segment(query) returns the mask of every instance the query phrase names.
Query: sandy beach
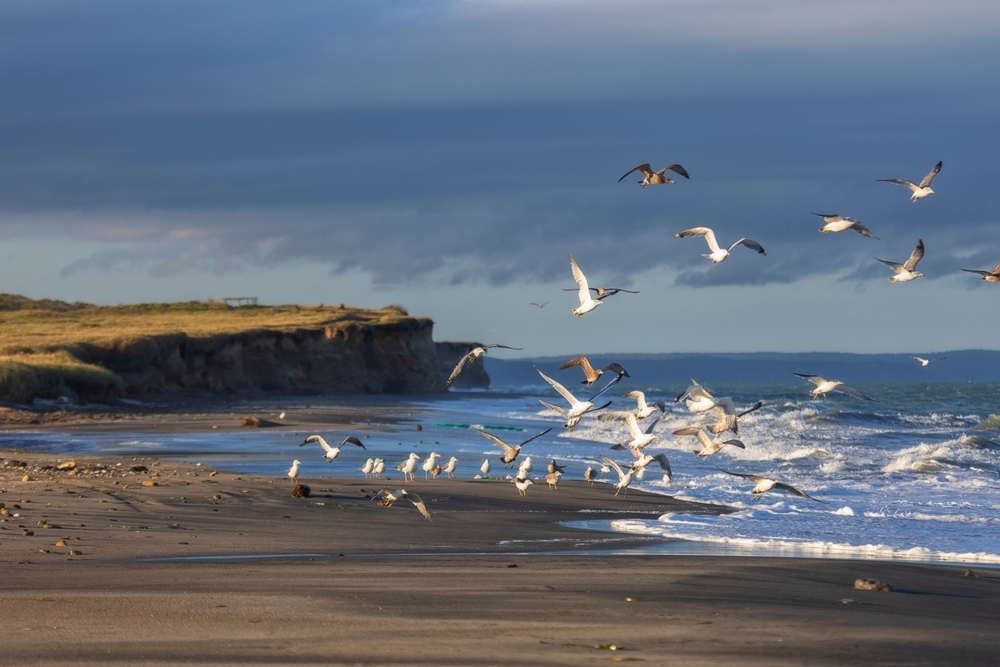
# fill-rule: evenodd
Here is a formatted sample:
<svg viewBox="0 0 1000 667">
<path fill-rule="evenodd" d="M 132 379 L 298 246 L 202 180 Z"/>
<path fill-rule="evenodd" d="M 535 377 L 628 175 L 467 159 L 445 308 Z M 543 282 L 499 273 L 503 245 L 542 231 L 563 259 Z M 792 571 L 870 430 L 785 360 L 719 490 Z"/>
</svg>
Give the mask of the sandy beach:
<svg viewBox="0 0 1000 667">
<path fill-rule="evenodd" d="M 290 480 L 246 476 L 190 464 L 150 459 L 74 456 L 72 469 L 63 456 L 2 449 L 0 556 L 6 566 L 0 612 L 5 632 L 6 664 L 415 664 L 584 664 L 639 660 L 656 664 L 994 664 L 1000 648 L 995 629 L 1000 609 L 1000 571 L 962 567 L 878 562 L 735 557 L 617 556 L 599 552 L 649 543 L 641 537 L 575 529 L 561 522 L 721 510 L 636 491 L 615 499 L 611 486 L 566 481 L 556 491 L 537 484 L 522 499 L 507 480 L 417 480 L 405 487 L 422 495 L 433 518 L 428 522 L 405 500 L 388 509 L 370 501 L 383 482 L 360 479 L 302 479 L 313 490 L 310 498 L 292 498 Z M 857 578 L 875 578 L 894 586 L 895 593 L 855 590 Z"/>
</svg>

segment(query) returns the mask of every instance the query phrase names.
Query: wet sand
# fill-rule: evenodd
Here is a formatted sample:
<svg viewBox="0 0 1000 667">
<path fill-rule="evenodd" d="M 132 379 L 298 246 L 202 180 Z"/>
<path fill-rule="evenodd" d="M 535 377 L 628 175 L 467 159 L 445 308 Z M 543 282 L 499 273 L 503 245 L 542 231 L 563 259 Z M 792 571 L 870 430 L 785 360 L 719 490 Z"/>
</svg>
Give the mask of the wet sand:
<svg viewBox="0 0 1000 667">
<path fill-rule="evenodd" d="M 406 500 L 389 509 L 368 500 L 384 483 L 359 479 L 303 480 L 314 491 L 310 498 L 292 498 L 290 480 L 251 477 L 168 461 L 74 457 L 75 470 L 43 469 L 65 461 L 50 455 L 0 449 L 0 498 L 8 515 L 0 525 L 0 560 L 4 561 L 0 622 L 5 629 L 5 665 L 210 664 L 574 665 L 629 661 L 684 665 L 738 664 L 994 664 L 1000 652 L 1000 572 L 979 569 L 977 577 L 963 576 L 968 568 L 879 562 L 761 558 L 592 555 L 598 549 L 643 545 L 644 538 L 563 527 L 557 521 L 656 515 L 666 511 L 714 512 L 720 509 L 638 492 L 616 499 L 610 486 L 565 481 L 557 491 L 536 484 L 523 499 L 506 480 L 419 480 L 405 485 L 424 498 L 434 520 L 426 522 Z M 893 593 L 854 590 L 853 581 L 872 576 L 897 587 Z"/>
</svg>

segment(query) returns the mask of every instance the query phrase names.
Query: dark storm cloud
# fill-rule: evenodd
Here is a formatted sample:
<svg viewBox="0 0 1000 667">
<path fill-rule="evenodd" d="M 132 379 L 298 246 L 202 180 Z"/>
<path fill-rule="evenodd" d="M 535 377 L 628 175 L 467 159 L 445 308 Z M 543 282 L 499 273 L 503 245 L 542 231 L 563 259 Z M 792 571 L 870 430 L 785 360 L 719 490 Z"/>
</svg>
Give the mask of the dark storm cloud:
<svg viewBox="0 0 1000 667">
<path fill-rule="evenodd" d="M 622 20 L 609 4 L 583 3 L 572 18 L 559 3 L 519 9 L 498 3 L 364 5 L 219 3 L 23 3 L 0 9 L 6 31 L 0 62 L 11 104 L 0 110 L 0 227 L 9 235 L 57 233 L 124 244 L 65 266 L 64 273 L 142 267 L 158 276 L 190 271 L 221 272 L 307 260 L 328 263 L 334 271 L 362 268 L 380 283 L 552 280 L 567 276 L 567 251 L 587 269 L 625 282 L 638 271 L 666 266 L 685 285 L 788 283 L 812 275 L 833 273 L 855 281 L 883 278 L 874 259 L 924 237 L 929 248 L 925 264 L 943 273 L 956 262 L 991 254 L 981 246 L 997 229 L 990 198 L 997 147 L 997 39 L 987 20 L 964 26 L 952 16 L 997 10 L 974 2 L 941 16 L 931 4 L 906 5 L 926 19 L 901 18 L 899 31 L 880 33 L 897 20 L 883 7 L 869 11 L 869 23 L 781 2 L 771 19 L 730 3 L 716 3 L 701 13 L 683 5 L 651 10 L 649 22 Z M 740 247 L 724 265 L 708 268 L 702 239 L 674 239 L 676 231 L 710 225 L 724 243 L 749 235 L 768 248 L 767 258 Z M 692 180 L 643 190 L 620 174 L 646 160 L 657 166 L 679 161 L 691 172 Z M 851 215 L 872 229 L 882 242 L 847 233 L 820 236 L 812 211 Z M 932 197 L 911 205 L 906 190 L 874 179 L 921 178 L 938 159 L 946 161 Z M 851 36 L 797 34 L 840 19 Z M 690 19 L 687 33 L 676 28 L 678 17 Z M 661 48 L 651 61 L 636 50 Z M 586 21 L 605 19 L 603 31 Z"/>
</svg>

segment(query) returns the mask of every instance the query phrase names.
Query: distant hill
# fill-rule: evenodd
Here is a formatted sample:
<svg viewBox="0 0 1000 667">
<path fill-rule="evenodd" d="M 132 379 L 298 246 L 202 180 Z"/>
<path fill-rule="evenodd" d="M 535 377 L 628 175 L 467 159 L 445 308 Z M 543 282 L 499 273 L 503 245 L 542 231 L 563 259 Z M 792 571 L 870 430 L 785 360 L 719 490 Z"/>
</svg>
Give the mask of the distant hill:
<svg viewBox="0 0 1000 667">
<path fill-rule="evenodd" d="M 819 375 L 848 383 L 979 382 L 1000 382 L 1000 351 L 962 350 L 920 356 L 944 357 L 943 361 L 936 361 L 925 367 L 905 354 L 795 353 L 696 353 L 596 355 L 589 357 L 596 368 L 614 361 L 621 364 L 629 371 L 633 385 L 686 385 L 692 377 L 702 383 L 723 384 L 755 384 L 772 385 L 799 382 L 788 371 Z M 556 372 L 559 365 L 573 355 L 567 357 L 505 360 L 486 357 L 486 369 L 490 376 L 492 389 L 507 389 L 540 384 L 534 365 L 550 376 Z"/>
</svg>

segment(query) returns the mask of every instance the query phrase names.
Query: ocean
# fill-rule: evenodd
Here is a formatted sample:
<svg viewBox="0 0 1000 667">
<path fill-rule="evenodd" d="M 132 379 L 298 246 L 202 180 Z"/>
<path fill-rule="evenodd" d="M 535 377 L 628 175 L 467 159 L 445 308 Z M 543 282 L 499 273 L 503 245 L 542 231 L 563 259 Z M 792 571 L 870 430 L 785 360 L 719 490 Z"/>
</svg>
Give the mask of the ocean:
<svg viewBox="0 0 1000 667">
<path fill-rule="evenodd" d="M 715 439 L 739 438 L 747 449 L 728 447 L 704 460 L 694 455 L 697 439 L 670 435 L 676 429 L 713 421 L 707 414 L 694 414 L 672 399 L 681 387 L 617 385 L 604 396 L 614 400 L 611 410 L 634 408 L 634 401 L 620 397 L 634 388 L 645 390 L 648 400 L 667 399 L 668 407 L 653 432 L 661 436 L 646 448 L 651 454 L 666 453 L 674 472 L 671 482 L 664 481 L 655 462 L 635 488 L 733 509 L 720 516 L 674 514 L 609 522 L 614 530 L 664 538 L 663 553 L 724 553 L 894 559 L 1000 564 L 1000 447 L 966 442 L 969 435 L 1000 442 L 1000 385 L 991 383 L 953 383 L 857 385 L 873 402 L 832 393 L 827 400 L 811 401 L 807 381 L 776 386 L 711 386 L 714 396 L 730 396 L 739 409 L 763 400 L 763 408 L 741 419 L 738 436 L 728 433 Z M 491 461 L 493 477 L 514 474 L 499 462 L 500 449 L 468 427 L 478 424 L 514 445 L 551 427 L 551 432 L 525 446 L 521 456 L 531 456 L 535 476 L 544 475 L 546 463 L 553 458 L 567 466 L 564 479 L 581 479 L 588 464 L 598 470 L 602 453 L 625 465 L 630 454 L 609 447 L 630 439 L 624 422 L 586 418 L 570 432 L 562 427 L 563 419 L 537 402 L 537 397 L 558 405 L 563 401 L 545 384 L 508 392 L 463 392 L 439 398 L 401 399 L 392 406 L 397 421 L 372 424 L 370 429 L 323 431 L 255 429 L 172 434 L 137 432 L 6 432 L 0 438 L 5 445 L 68 455 L 75 452 L 185 460 L 255 475 L 282 477 L 293 459 L 301 460 L 303 478 L 363 476 L 359 469 L 368 457 L 384 457 L 391 478 L 401 479 L 394 467 L 413 450 L 423 457 L 432 451 L 458 459 L 457 477 L 475 477 L 485 459 Z M 349 434 L 365 435 L 366 451 L 348 445 L 331 464 L 323 460 L 319 445 L 298 446 L 313 431 L 335 444 Z M 756 500 L 750 494 L 753 482 L 728 472 L 772 477 L 805 491 L 817 501 L 775 490 Z M 608 522 L 581 509 L 581 526 L 608 527 Z M 287 405 L 291 422 L 308 401 L 296 399 Z M 528 493 L 550 493 L 543 482 Z"/>
</svg>

